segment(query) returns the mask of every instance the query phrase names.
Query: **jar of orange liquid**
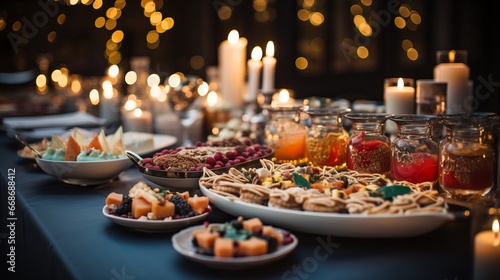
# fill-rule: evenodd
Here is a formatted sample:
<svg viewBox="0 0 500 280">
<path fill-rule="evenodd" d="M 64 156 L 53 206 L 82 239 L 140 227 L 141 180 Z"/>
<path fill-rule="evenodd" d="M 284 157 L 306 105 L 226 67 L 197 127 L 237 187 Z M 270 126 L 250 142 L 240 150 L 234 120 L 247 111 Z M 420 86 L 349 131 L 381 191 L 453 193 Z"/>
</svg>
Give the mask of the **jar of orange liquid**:
<svg viewBox="0 0 500 280">
<path fill-rule="evenodd" d="M 268 106 L 263 108 L 268 111 L 270 116 L 270 120 L 265 127 L 265 141 L 268 146 L 274 150 L 274 161 L 280 163 L 288 162 L 294 164 L 300 164 L 306 162 L 305 153 L 305 140 L 307 129 L 299 120 L 299 114 L 302 106 L 288 106 L 276 107 Z"/>
<path fill-rule="evenodd" d="M 310 119 L 310 124 L 306 139 L 306 155 L 310 164 L 317 166 L 330 166 L 339 169 L 345 168 L 346 164 L 347 145 L 349 136 L 347 132 L 343 127 L 342 120 L 345 114 L 351 111 L 349 108 L 342 108 L 338 107 L 330 108 L 319 108 L 305 107 L 303 111 L 309 115 Z"/>
</svg>

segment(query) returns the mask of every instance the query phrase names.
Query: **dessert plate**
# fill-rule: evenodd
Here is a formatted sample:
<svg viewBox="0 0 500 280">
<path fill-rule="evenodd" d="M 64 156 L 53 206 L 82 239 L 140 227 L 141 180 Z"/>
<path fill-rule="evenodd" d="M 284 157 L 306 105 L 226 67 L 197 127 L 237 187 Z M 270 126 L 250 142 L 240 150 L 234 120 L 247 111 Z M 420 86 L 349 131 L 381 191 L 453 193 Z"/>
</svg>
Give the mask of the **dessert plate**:
<svg viewBox="0 0 500 280">
<path fill-rule="evenodd" d="M 121 217 L 110 214 L 106 205 L 105 205 L 102 210 L 103 215 L 113 222 L 121 226 L 131 228 L 139 231 L 148 232 L 167 232 L 176 231 L 201 222 L 210 214 L 211 210 L 210 205 L 209 207 L 210 211 L 192 217 L 179 219 L 167 220 L 143 220 L 128 218 Z"/>
<path fill-rule="evenodd" d="M 205 255 L 197 253 L 195 248 L 192 243 L 193 231 L 194 231 L 204 228 L 204 225 L 200 225 L 187 228 L 177 233 L 172 236 L 172 244 L 175 250 L 186 258 L 213 268 L 228 270 L 236 270 L 245 269 L 273 262 L 283 258 L 292 252 L 298 244 L 298 240 L 297 237 L 290 233 L 290 235 L 293 239 L 293 242 L 289 244 L 281 246 L 275 252 L 264 255 L 247 257 L 224 258 Z M 285 231 L 282 229 L 273 227 L 279 231 Z"/>
</svg>

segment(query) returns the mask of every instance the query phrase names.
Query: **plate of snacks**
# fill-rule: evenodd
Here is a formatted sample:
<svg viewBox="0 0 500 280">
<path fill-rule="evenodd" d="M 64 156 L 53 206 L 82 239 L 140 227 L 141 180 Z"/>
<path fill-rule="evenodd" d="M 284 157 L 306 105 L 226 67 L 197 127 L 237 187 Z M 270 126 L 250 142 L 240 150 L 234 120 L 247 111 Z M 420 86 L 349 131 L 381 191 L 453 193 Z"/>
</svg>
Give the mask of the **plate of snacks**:
<svg viewBox="0 0 500 280">
<path fill-rule="evenodd" d="M 300 232 L 358 238 L 388 238 L 411 237 L 427 233 L 436 229 L 454 217 L 447 209 L 447 205 L 444 200 L 433 187 L 432 181 L 416 184 L 399 181 L 392 181 L 380 174 L 366 174 L 353 171 L 338 171 L 333 168 L 320 168 L 308 166 L 296 166 L 289 164 L 276 164 L 267 160 L 262 160 L 262 167 L 238 170 L 232 169 L 227 173 L 218 175 L 207 169 L 200 179 L 200 191 L 209 198 L 212 204 L 231 215 L 247 217 L 258 217 L 267 223 Z"/>
<path fill-rule="evenodd" d="M 182 255 L 189 259 L 217 269 L 234 270 L 245 269 L 273 262 L 283 258 L 288 255 L 295 249 L 298 244 L 298 238 L 288 231 L 269 225 L 264 225 L 259 218 L 244 219 L 240 217 L 223 224 L 206 224 L 187 228 L 177 233 L 172 236 L 172 243 L 175 250 Z"/>
<path fill-rule="evenodd" d="M 105 204 L 102 210 L 103 215 L 116 224 L 141 231 L 148 232 L 162 232 L 175 231 L 201 222 L 208 216 L 211 211 L 208 198 L 203 196 L 191 196 L 188 192 L 176 193 L 166 190 L 161 190 L 157 188 L 152 188 L 144 182 L 140 181 L 133 186 L 126 195 L 112 192 L 106 197 Z"/>
<path fill-rule="evenodd" d="M 143 158 L 137 154 L 131 151 L 125 151 L 126 154 L 147 180 L 164 187 L 178 189 L 192 189 L 198 187 L 198 180 L 203 174 L 203 168 L 207 168 L 217 173 L 224 173 L 232 167 L 237 168 L 254 166 L 259 165 L 259 160 L 272 157 L 273 152 L 270 148 L 257 144 L 253 144 L 248 140 L 241 141 L 234 138 L 215 142 L 211 142 L 199 143 L 195 146 L 189 147 L 180 147 L 173 149 L 165 149 L 148 158 Z"/>
<path fill-rule="evenodd" d="M 92 137 L 88 138 L 81 134 L 79 130 L 75 129 L 73 134 L 69 136 L 67 140 L 63 140 L 60 136 L 54 135 L 50 142 L 50 146 L 45 151 L 39 151 L 39 155 L 35 159 L 39 167 L 46 173 L 57 178 L 63 183 L 75 185 L 96 185 L 106 183 L 118 177 L 119 174 L 131 166 L 130 161 L 124 153 L 121 126 L 111 138 L 107 138 L 102 129 L 99 134 L 94 133 Z"/>
</svg>

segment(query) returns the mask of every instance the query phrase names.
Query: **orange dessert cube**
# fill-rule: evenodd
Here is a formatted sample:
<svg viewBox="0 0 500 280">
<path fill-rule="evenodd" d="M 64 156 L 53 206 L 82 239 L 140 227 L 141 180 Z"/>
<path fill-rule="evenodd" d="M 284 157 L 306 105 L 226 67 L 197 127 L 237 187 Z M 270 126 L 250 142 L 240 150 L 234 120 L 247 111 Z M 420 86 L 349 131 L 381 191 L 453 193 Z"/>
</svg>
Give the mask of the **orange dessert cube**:
<svg viewBox="0 0 500 280">
<path fill-rule="evenodd" d="M 107 206 L 109 206 L 113 204 L 117 206 L 121 205 L 123 202 L 123 194 L 115 193 L 116 192 L 112 192 L 107 196 L 105 201 Z"/>
<path fill-rule="evenodd" d="M 194 213 L 195 212 L 197 214 L 201 214 L 205 212 L 205 211 L 208 207 L 209 201 L 208 197 L 200 196 L 202 197 L 194 196 L 188 198 L 187 202 L 191 207 Z"/>
<path fill-rule="evenodd" d="M 169 217 L 173 217 L 175 213 L 175 204 L 169 201 L 165 201 L 164 205 L 159 203 L 160 202 L 156 202 L 152 203 L 152 212 L 154 216 L 158 219 L 163 219 Z"/>
<path fill-rule="evenodd" d="M 268 245 L 268 244 L 266 240 L 255 237 L 250 237 L 249 239 L 245 240 L 239 241 L 238 246 L 239 253 L 244 256 L 252 256 L 263 255 L 267 253 Z"/>
<path fill-rule="evenodd" d="M 219 257 L 232 257 L 234 254 L 234 240 L 229 238 L 226 238 L 220 237 L 215 239 L 214 246 L 214 256 Z"/>
<path fill-rule="evenodd" d="M 152 205 L 147 201 L 142 198 L 133 198 L 131 208 L 133 217 L 136 219 L 140 218 L 142 216 L 147 216 L 147 215 L 152 209 Z"/>
<path fill-rule="evenodd" d="M 277 241 L 278 246 L 282 245 L 283 241 L 283 235 L 271 226 L 264 226 L 262 232 L 263 236 L 264 235 L 270 236 L 276 239 Z"/>
<path fill-rule="evenodd" d="M 243 228 L 249 231 L 254 232 L 261 231 L 263 226 L 263 225 L 262 221 L 258 218 L 250 218 L 252 219 L 245 220 L 242 222 L 243 226 Z"/>
<path fill-rule="evenodd" d="M 220 236 L 219 233 L 215 232 L 211 232 L 207 230 L 208 231 L 201 231 L 196 233 L 195 236 L 196 241 L 199 247 L 203 248 L 204 249 L 212 249 L 214 246 L 215 240 Z"/>
</svg>

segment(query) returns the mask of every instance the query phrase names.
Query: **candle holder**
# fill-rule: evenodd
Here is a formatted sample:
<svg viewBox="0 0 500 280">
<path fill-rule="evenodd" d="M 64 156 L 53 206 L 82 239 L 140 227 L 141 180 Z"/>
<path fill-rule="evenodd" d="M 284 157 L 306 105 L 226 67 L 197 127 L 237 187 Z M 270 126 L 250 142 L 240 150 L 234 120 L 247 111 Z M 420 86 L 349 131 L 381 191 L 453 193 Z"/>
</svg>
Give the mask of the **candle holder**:
<svg viewBox="0 0 500 280">
<path fill-rule="evenodd" d="M 499 231 L 500 213 L 500 198 L 496 198 L 492 199 L 479 199 L 473 202 L 472 213 L 471 235 L 473 242 L 473 279 L 479 280 L 484 279 L 497 279 L 500 274 L 500 267 L 499 263 L 500 257 L 500 235 Z"/>
</svg>

